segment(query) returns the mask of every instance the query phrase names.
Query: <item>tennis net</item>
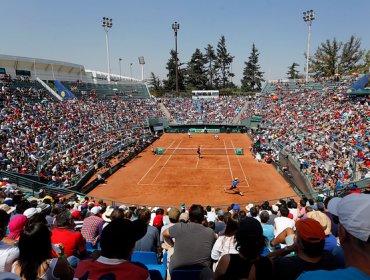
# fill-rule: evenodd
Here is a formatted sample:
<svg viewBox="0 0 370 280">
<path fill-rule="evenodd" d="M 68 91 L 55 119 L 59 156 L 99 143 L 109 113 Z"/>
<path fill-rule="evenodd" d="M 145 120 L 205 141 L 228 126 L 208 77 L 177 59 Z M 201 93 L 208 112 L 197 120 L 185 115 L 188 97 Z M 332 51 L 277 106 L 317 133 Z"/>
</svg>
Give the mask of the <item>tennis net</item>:
<svg viewBox="0 0 370 280">
<path fill-rule="evenodd" d="M 202 148 L 200 149 L 201 155 L 242 155 L 245 153 L 244 152 L 243 148 Z M 197 155 L 198 148 L 157 148 L 156 150 L 156 154 L 163 155 Z"/>
</svg>

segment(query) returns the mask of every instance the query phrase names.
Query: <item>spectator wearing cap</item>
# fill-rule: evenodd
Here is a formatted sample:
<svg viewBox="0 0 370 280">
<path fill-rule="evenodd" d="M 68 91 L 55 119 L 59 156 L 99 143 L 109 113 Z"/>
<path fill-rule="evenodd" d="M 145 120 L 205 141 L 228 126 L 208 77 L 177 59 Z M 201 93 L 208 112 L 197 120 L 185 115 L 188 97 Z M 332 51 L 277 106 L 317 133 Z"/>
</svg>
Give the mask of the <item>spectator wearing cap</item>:
<svg viewBox="0 0 370 280">
<path fill-rule="evenodd" d="M 337 245 L 337 243 L 336 239 L 333 234 L 332 236 L 331 229 L 331 221 L 327 215 L 320 211 L 312 211 L 307 213 L 307 217 L 315 220 L 319 222 L 323 229 L 325 233 L 325 243 L 324 250 L 332 252 Z"/>
<path fill-rule="evenodd" d="M 8 228 L 9 228 L 9 235 L 8 233 L 7 237 L 13 240 L 19 240 L 21 234 L 26 227 L 28 223 L 27 217 L 23 215 L 16 215 L 10 220 Z"/>
<path fill-rule="evenodd" d="M 84 238 L 85 238 L 86 242 L 90 242 L 94 248 L 97 244 L 101 233 L 104 222 L 104 221 L 100 216 L 100 209 L 102 209 L 98 206 L 95 206 L 90 209 L 90 216 L 86 218 L 85 219 L 81 229 L 81 233 Z"/>
<path fill-rule="evenodd" d="M 6 272 L 10 272 L 11 270 L 12 263 L 17 259 L 19 255 L 19 251 L 17 247 L 13 246 L 10 246 L 6 243 L 3 240 L 6 235 L 6 232 L 10 217 L 10 216 L 7 212 L 2 209 L 0 209 L 0 273 Z"/>
<path fill-rule="evenodd" d="M 77 210 L 72 210 L 71 212 L 73 219 L 74 225 L 74 229 L 77 231 L 81 231 L 83 224 L 82 214 L 81 211 Z"/>
<path fill-rule="evenodd" d="M 334 256 L 329 252 L 324 250 L 325 240 L 325 233 L 320 223 L 313 219 L 309 218 L 297 221 L 296 226 L 296 234 L 291 228 L 287 228 L 278 238 L 279 239 L 286 231 L 288 236 L 293 235 L 294 238 L 288 239 L 294 241 L 288 244 L 288 246 L 283 249 L 277 250 L 269 254 L 274 265 L 274 278 L 277 279 L 287 279 L 285 280 L 295 279 L 304 271 L 308 271 L 320 269 L 325 269 L 332 270 L 338 268 L 339 266 Z M 285 256 L 292 252 L 296 252 L 296 255 L 292 256 Z"/>
<path fill-rule="evenodd" d="M 234 215 L 229 218 L 228 218 L 225 229 L 224 234 L 218 237 L 212 249 L 211 256 L 212 260 L 216 263 L 213 264 L 213 270 L 215 270 L 217 266 L 218 262 L 223 255 L 228 254 L 238 254 L 238 251 L 236 250 L 235 235 L 239 227 L 239 221 L 238 214 L 234 214 Z"/>
<path fill-rule="evenodd" d="M 141 239 L 136 242 L 135 247 L 135 251 L 150 251 L 158 253 L 161 251 L 159 233 L 156 227 L 149 225 L 151 214 L 149 210 L 145 208 L 142 209 L 139 209 L 138 214 L 138 219 L 142 221 L 147 224 L 147 230 L 145 235 Z"/>
<path fill-rule="evenodd" d="M 215 271 L 214 279 L 248 279 L 249 274 L 253 263 L 258 262 L 266 262 L 266 257 L 260 257 L 265 245 L 265 239 L 261 225 L 255 218 L 248 217 L 244 220 L 240 221 L 239 228 L 235 234 L 236 248 L 238 254 L 227 254 L 221 257 Z M 262 279 L 268 279 L 267 277 Z M 271 271 L 270 267 L 269 271 Z"/>
<path fill-rule="evenodd" d="M 86 243 L 80 232 L 74 230 L 74 223 L 72 214 L 68 210 L 64 210 L 58 214 L 55 218 L 55 228 L 51 231 L 52 233 L 51 239 L 53 244 L 63 244 L 64 250 L 64 254 L 69 258 L 73 256 L 77 258 L 70 258 L 71 260 L 71 264 L 74 260 L 74 267 L 77 261 L 78 263 L 77 257 L 79 259 L 83 258 L 86 254 Z"/>
<path fill-rule="evenodd" d="M 240 205 L 238 204 L 234 204 L 232 208 L 233 213 L 238 213 L 236 212 L 240 211 Z"/>
<path fill-rule="evenodd" d="M 298 279 L 300 280 L 321 279 L 331 280 L 346 279 L 352 279 L 361 280 L 370 279 L 370 221 L 369 217 L 370 209 L 370 196 L 367 194 L 351 194 L 341 199 L 339 197 L 336 201 L 329 201 L 328 208 L 331 213 L 339 218 L 339 225 L 338 232 L 340 243 L 343 249 L 345 257 L 345 269 L 338 269 L 331 271 L 318 270 L 320 271 L 303 273 Z"/>
<path fill-rule="evenodd" d="M 212 229 L 203 226 L 202 223 L 205 219 L 203 207 L 200 205 L 191 205 L 189 212 L 190 223 L 177 223 L 163 232 L 164 239 L 170 246 L 174 246 L 174 253 L 171 258 L 170 263 L 170 271 L 182 268 L 197 268 L 210 267 L 211 261 L 211 253 L 216 237 Z M 175 242 L 171 239 L 175 237 Z M 191 250 L 188 248 L 194 248 Z"/>
<path fill-rule="evenodd" d="M 140 220 L 132 222 L 126 219 L 117 219 L 109 223 L 103 230 L 101 238 L 101 256 L 95 260 L 85 260 L 80 262 L 75 272 L 74 279 L 110 279 L 123 280 L 127 279 L 138 280 L 145 280 L 149 279 L 149 274 L 147 270 L 129 261 L 130 257 L 135 246 L 136 241 L 140 240 L 145 234 L 147 229 L 147 224 Z"/>
<path fill-rule="evenodd" d="M 189 220 L 189 214 L 188 212 L 184 212 L 182 213 L 181 213 L 179 218 L 179 222 L 183 223 L 187 223 Z"/>
</svg>

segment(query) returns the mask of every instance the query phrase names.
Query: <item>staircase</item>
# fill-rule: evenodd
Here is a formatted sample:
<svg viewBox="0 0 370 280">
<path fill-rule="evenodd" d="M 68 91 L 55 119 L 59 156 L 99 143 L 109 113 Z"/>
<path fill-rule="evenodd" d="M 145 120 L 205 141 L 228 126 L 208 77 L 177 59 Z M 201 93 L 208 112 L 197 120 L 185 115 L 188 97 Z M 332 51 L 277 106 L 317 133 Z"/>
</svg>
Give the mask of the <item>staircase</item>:
<svg viewBox="0 0 370 280">
<path fill-rule="evenodd" d="M 64 99 L 59 95 L 48 85 L 38 77 L 37 76 L 37 81 L 47 90 L 56 98 L 60 101 L 61 101 Z"/>
<path fill-rule="evenodd" d="M 238 114 L 234 119 L 232 122 L 232 124 L 240 124 L 240 120 L 241 116 L 243 113 L 248 107 L 250 102 L 248 101 L 247 101 L 242 108 Z"/>
<path fill-rule="evenodd" d="M 164 114 L 169 121 L 170 123 L 177 124 L 176 120 L 172 120 L 172 117 L 170 113 L 163 103 L 159 103 L 159 107 L 160 109 Z"/>
</svg>

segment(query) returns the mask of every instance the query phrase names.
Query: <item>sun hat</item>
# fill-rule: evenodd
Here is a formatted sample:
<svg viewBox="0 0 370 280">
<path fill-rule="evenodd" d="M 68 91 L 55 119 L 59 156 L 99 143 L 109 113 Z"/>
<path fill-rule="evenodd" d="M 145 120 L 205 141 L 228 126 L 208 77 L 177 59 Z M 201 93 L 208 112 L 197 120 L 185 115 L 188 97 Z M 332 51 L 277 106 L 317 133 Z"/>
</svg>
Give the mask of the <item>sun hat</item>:
<svg viewBox="0 0 370 280">
<path fill-rule="evenodd" d="M 308 218 L 314 219 L 315 220 L 320 223 L 325 233 L 325 235 L 327 235 L 331 234 L 331 221 L 328 216 L 320 211 L 314 211 L 316 210 L 309 212 L 306 214 Z"/>
<path fill-rule="evenodd" d="M 102 219 L 106 222 L 111 222 L 111 215 L 114 210 L 114 207 L 109 207 L 111 206 L 107 207 L 106 211 L 102 214 Z"/>
<path fill-rule="evenodd" d="M 39 208 L 31 207 L 24 211 L 23 215 L 27 217 L 29 219 L 36 214 L 41 212 L 42 211 L 41 208 Z"/>
<path fill-rule="evenodd" d="M 250 211 L 251 208 L 255 206 L 251 203 L 247 205 L 246 208 L 247 211 Z"/>
<path fill-rule="evenodd" d="M 102 207 L 96 206 L 95 206 L 91 208 L 90 211 L 92 213 L 95 215 L 96 215 L 100 212 L 101 208 Z"/>
</svg>

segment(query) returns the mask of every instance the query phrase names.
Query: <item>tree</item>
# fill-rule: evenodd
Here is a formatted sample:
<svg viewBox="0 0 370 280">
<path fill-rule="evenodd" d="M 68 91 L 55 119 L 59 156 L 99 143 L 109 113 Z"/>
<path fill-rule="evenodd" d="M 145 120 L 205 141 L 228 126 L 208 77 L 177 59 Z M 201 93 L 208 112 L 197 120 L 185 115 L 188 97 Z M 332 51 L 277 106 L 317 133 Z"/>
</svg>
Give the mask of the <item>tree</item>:
<svg viewBox="0 0 370 280">
<path fill-rule="evenodd" d="M 163 81 L 164 83 L 165 89 L 169 91 L 175 91 L 176 89 L 176 63 L 175 65 L 176 58 L 176 54 L 175 50 L 171 50 L 170 54 L 171 56 L 168 61 L 167 64 L 166 68 L 168 71 L 167 78 L 168 79 Z M 178 74 L 178 78 L 179 90 L 183 90 L 185 89 L 183 72 L 179 68 Z"/>
<path fill-rule="evenodd" d="M 208 64 L 206 68 L 207 72 L 206 72 L 208 80 L 207 87 L 207 88 L 212 89 L 213 89 L 214 83 L 214 77 L 218 76 L 217 75 L 216 62 L 216 57 L 215 52 L 212 45 L 208 44 L 205 50 L 204 58 L 206 59 L 206 64 Z"/>
<path fill-rule="evenodd" d="M 299 71 L 295 69 L 297 68 L 296 67 L 300 65 L 295 62 L 294 61 L 292 65 L 288 67 L 288 72 L 286 74 L 289 80 L 290 79 L 297 79 L 299 76 Z"/>
<path fill-rule="evenodd" d="M 153 72 L 151 72 L 149 81 L 149 85 L 152 87 L 155 92 L 158 92 L 162 90 L 162 83 L 159 78 L 160 77 L 156 76 Z"/>
<path fill-rule="evenodd" d="M 361 40 L 352 35 L 350 39 L 346 43 L 340 42 L 335 38 L 331 41 L 328 39 L 319 46 L 310 60 L 310 71 L 327 77 L 332 76 L 337 73 L 340 74 L 349 74 L 355 71 L 358 71 L 361 67 L 360 63 L 363 57 L 364 52 L 361 48 Z"/>
<path fill-rule="evenodd" d="M 358 71 L 361 67 L 359 63 L 362 59 L 364 56 L 365 51 L 361 49 L 361 40 L 353 35 L 351 37 L 343 46 L 342 52 L 339 64 L 339 67 L 341 71 L 340 73 L 350 74 L 350 72 Z"/>
<path fill-rule="evenodd" d="M 207 85 L 207 77 L 206 72 L 205 65 L 207 61 L 202 52 L 197 48 L 193 54 L 191 58 L 190 62 L 188 62 L 187 71 L 187 76 L 186 78 L 187 86 L 198 89 L 205 89 Z"/>
<path fill-rule="evenodd" d="M 224 88 L 228 86 L 230 77 L 232 77 L 235 75 L 230 71 L 230 67 L 234 57 L 227 51 L 225 37 L 222 35 L 218 43 L 217 48 L 217 52 L 216 65 L 220 73 L 219 72 L 220 76 L 221 87 Z"/>
<path fill-rule="evenodd" d="M 362 68 L 362 72 L 365 73 L 370 73 L 370 50 L 368 50 L 365 56 L 365 62 Z"/>
<path fill-rule="evenodd" d="M 259 53 L 253 42 L 252 49 L 252 50 L 247 62 L 243 62 L 245 63 L 245 67 L 243 71 L 243 77 L 241 81 L 241 87 L 242 91 L 250 92 L 259 91 L 261 90 L 261 86 L 264 81 L 263 76 L 264 72 L 260 72 L 260 66 L 258 62 L 259 57 Z"/>
</svg>

